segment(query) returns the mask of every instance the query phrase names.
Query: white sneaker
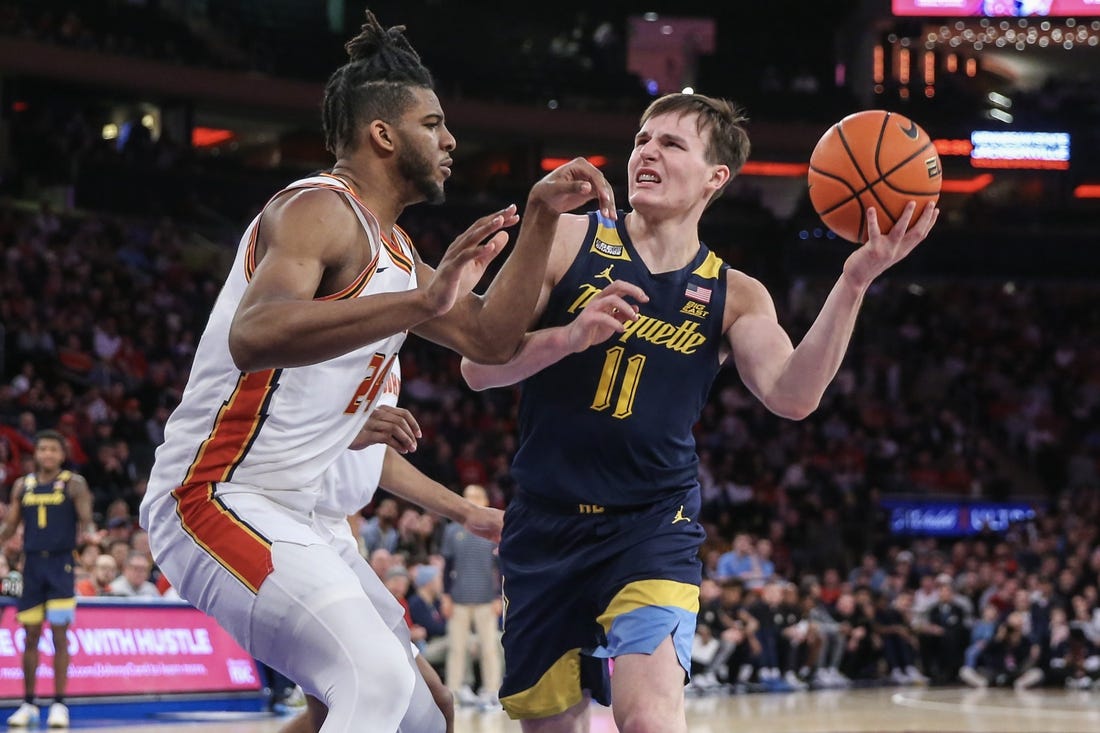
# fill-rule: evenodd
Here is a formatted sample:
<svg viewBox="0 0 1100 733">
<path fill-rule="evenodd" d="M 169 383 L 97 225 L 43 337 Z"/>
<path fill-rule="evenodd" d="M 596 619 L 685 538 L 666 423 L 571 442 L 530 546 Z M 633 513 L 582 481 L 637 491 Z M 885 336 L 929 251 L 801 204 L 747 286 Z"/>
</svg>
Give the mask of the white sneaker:
<svg viewBox="0 0 1100 733">
<path fill-rule="evenodd" d="M 47 719 L 47 726 L 51 728 L 68 728 L 70 723 L 68 707 L 62 703 L 55 702 L 50 705 L 49 712 Z"/>
<path fill-rule="evenodd" d="M 984 676 L 980 674 L 973 668 L 964 666 L 959 671 L 958 676 L 967 685 L 974 688 L 984 688 L 988 687 L 988 681 Z"/>
<path fill-rule="evenodd" d="M 840 688 L 846 688 L 851 687 L 852 683 L 850 679 L 836 668 L 829 668 L 828 672 L 833 685 Z"/>
<path fill-rule="evenodd" d="M 494 712 L 503 710 L 497 693 L 491 691 L 483 690 L 478 697 L 479 701 L 478 708 L 480 712 Z"/>
<path fill-rule="evenodd" d="M 929 682 L 929 678 L 921 673 L 914 665 L 909 665 L 905 671 L 910 682 L 917 684 L 926 684 Z"/>
<path fill-rule="evenodd" d="M 910 680 L 907 674 L 900 668 L 894 668 L 889 675 L 889 680 L 894 684 L 901 685 L 905 685 L 909 684 Z"/>
<path fill-rule="evenodd" d="M 794 670 L 790 670 L 785 673 L 783 680 L 795 690 L 798 691 L 806 690 L 808 686 L 798 675 Z"/>
<path fill-rule="evenodd" d="M 1037 685 L 1043 681 L 1044 675 L 1041 669 L 1037 668 L 1031 668 L 1022 674 L 1014 683 L 1014 689 L 1019 690 L 1024 690 L 1029 689 Z"/>
<path fill-rule="evenodd" d="M 38 707 L 24 701 L 20 706 L 7 720 L 8 727 L 37 727 L 40 719 L 40 712 Z"/>
<path fill-rule="evenodd" d="M 469 685 L 462 685 L 457 691 L 455 695 L 456 700 L 460 706 L 467 707 L 474 707 L 480 705 L 481 701 L 477 694 L 473 692 Z"/>
</svg>

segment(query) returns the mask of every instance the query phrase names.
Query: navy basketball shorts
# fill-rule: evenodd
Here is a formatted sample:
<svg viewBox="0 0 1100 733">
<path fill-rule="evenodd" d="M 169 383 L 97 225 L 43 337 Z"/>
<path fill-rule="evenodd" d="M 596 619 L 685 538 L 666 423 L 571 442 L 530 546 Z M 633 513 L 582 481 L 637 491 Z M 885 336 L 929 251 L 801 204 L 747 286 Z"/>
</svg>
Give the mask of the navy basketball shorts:
<svg viewBox="0 0 1100 733">
<path fill-rule="evenodd" d="M 508 505 L 499 553 L 503 578 L 505 675 L 499 698 L 512 719 L 543 718 L 565 711 L 582 700 L 584 689 L 605 706 L 612 702 L 608 660 L 624 654 L 651 654 L 665 638 L 672 638 L 680 664 L 688 675 L 699 600 L 701 565 L 697 552 L 706 535 L 698 520 L 700 502 L 698 488 L 641 508 L 621 509 L 591 505 L 552 505 L 534 497 L 519 495 Z"/>
<path fill-rule="evenodd" d="M 43 620 L 60 625 L 72 623 L 75 616 L 74 569 L 74 557 L 71 551 L 47 552 L 28 551 L 25 558 L 22 596 L 17 601 L 17 620 L 21 623 L 31 625 L 41 624 Z"/>
</svg>

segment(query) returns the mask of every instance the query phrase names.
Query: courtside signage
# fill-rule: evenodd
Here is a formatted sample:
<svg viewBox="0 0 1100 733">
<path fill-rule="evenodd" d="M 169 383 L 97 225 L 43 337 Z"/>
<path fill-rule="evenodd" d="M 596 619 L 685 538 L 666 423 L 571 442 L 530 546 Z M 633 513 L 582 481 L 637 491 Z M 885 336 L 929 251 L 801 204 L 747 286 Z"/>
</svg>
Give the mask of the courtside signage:
<svg viewBox="0 0 1100 733">
<path fill-rule="evenodd" d="M 189 606 L 172 604 L 165 607 L 81 604 L 77 608 L 76 621 L 67 633 L 70 655 L 68 694 L 75 697 L 84 696 L 258 691 L 261 687 L 255 662 L 213 619 Z M 14 607 L 0 608 L 4 615 L 0 624 L 0 698 L 18 699 L 23 696 L 21 662 L 25 632 L 15 619 Z M 53 636 L 45 632 L 39 644 L 38 691 L 39 697 L 50 698 L 53 690 Z"/>
<path fill-rule="evenodd" d="M 986 530 L 999 533 L 1007 530 L 1014 525 L 1034 519 L 1036 515 L 1034 507 L 1026 503 L 970 503 L 914 500 L 884 500 L 881 505 L 888 513 L 889 526 L 892 533 L 900 535 L 928 535 L 961 536 L 976 534 Z"/>
</svg>

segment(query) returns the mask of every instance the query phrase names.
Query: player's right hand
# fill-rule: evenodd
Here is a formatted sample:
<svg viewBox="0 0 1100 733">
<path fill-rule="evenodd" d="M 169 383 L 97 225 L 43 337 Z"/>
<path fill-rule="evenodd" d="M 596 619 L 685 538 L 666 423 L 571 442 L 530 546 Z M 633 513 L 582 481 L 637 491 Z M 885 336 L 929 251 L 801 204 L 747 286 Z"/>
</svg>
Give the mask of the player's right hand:
<svg viewBox="0 0 1100 733">
<path fill-rule="evenodd" d="M 520 219 L 513 204 L 501 210 L 478 219 L 449 246 L 430 280 L 422 286 L 422 293 L 435 316 L 439 316 L 449 311 L 460 296 L 470 292 L 482 277 L 488 264 L 503 248 L 508 240 L 508 234 L 503 229 L 515 225 Z"/>
<path fill-rule="evenodd" d="M 391 447 L 399 453 L 404 454 L 415 451 L 417 447 L 417 439 L 423 436 L 416 420 L 408 410 L 387 405 L 380 405 L 371 412 L 366 423 L 349 446 L 350 450 L 360 450 L 375 444 L 383 443 Z"/>
<path fill-rule="evenodd" d="M 583 158 L 578 157 L 554 170 L 540 180 L 533 186 L 528 198 L 528 204 L 542 205 L 559 213 L 564 213 L 574 210 L 593 198 L 598 200 L 601 214 L 608 219 L 617 219 L 613 189 L 600 170 Z"/>
<path fill-rule="evenodd" d="M 463 525 L 465 529 L 478 536 L 491 541 L 499 543 L 503 527 L 504 512 L 499 509 L 491 507 L 474 506 L 470 511 Z"/>
<path fill-rule="evenodd" d="M 595 344 L 601 343 L 614 335 L 625 331 L 625 324 L 633 321 L 638 315 L 638 307 L 626 299 L 641 303 L 648 302 L 649 298 L 642 289 L 631 283 L 619 280 L 615 280 L 590 301 L 581 311 L 577 318 L 566 327 L 567 343 L 572 353 L 580 352 Z"/>
</svg>

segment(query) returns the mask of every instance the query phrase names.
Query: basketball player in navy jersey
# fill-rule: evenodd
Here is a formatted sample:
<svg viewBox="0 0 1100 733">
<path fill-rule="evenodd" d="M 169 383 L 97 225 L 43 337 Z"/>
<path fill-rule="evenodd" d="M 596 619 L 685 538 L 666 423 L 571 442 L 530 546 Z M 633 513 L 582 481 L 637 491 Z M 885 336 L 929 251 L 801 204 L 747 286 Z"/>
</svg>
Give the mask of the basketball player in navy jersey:
<svg viewBox="0 0 1100 733">
<path fill-rule="evenodd" d="M 930 205 L 907 232 L 916 204 L 910 203 L 891 233 L 881 234 L 873 208 L 867 215 L 870 240 L 851 255 L 817 319 L 797 349 L 778 323 L 772 299 L 760 282 L 729 267 L 698 240 L 698 221 L 746 160 L 750 146 L 741 113 L 728 102 L 699 95 L 672 94 L 658 99 L 644 112 L 628 164 L 630 213 L 611 220 L 598 213 L 561 216 L 537 310 L 537 327 L 508 364 L 490 367 L 463 360 L 463 374 L 475 390 L 524 381 L 520 410 L 520 444 L 512 467 L 519 491 L 507 509 L 500 554 L 505 602 L 505 678 L 499 698 L 528 733 L 588 731 L 589 698 L 610 705 L 620 732 L 686 733 L 683 691 L 698 607 L 700 528 L 696 454 L 692 432 L 718 369 L 731 357 L 746 385 L 774 414 L 797 420 L 811 414 L 842 361 L 864 293 L 874 278 L 911 251 L 929 233 L 938 212 Z M 609 679 L 607 659 L 616 660 Z"/>
<path fill-rule="evenodd" d="M 69 657 L 66 633 L 75 616 L 74 557 L 78 534 L 82 540 L 97 541 L 92 515 L 92 495 L 84 478 L 63 468 L 66 457 L 65 437 L 56 431 L 40 431 L 34 441 L 35 471 L 16 480 L 13 486 L 8 512 L 0 528 L 0 546 L 9 540 L 20 524 L 24 524 L 24 569 L 23 592 L 17 603 L 17 619 L 27 630 L 22 659 L 25 695 L 23 704 L 7 719 L 9 727 L 38 727 L 39 711 L 35 703 L 36 674 L 39 656 L 38 646 L 44 620 L 50 623 L 54 652 L 53 659 L 55 694 L 47 719 L 49 727 L 67 727 L 69 723 L 68 709 L 64 703 Z"/>
</svg>

